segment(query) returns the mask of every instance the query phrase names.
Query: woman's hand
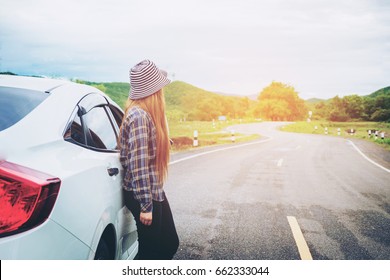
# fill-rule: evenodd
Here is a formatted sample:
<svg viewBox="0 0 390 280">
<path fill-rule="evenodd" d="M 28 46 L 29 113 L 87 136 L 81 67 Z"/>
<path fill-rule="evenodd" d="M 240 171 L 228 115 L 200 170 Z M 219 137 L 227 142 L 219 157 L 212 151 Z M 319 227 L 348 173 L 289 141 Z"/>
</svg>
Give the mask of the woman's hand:
<svg viewBox="0 0 390 280">
<path fill-rule="evenodd" d="M 141 223 L 147 226 L 150 226 L 152 223 L 152 212 L 145 213 L 141 212 L 140 215 L 140 219 Z"/>
</svg>

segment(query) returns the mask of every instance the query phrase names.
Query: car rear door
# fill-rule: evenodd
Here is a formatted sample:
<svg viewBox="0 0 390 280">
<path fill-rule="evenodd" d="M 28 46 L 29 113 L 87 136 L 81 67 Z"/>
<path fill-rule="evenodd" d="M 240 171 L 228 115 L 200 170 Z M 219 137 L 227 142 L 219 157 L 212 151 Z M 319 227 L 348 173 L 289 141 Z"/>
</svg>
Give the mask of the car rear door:
<svg viewBox="0 0 390 280">
<path fill-rule="evenodd" d="M 107 186 L 100 187 L 98 196 L 101 197 L 102 195 L 106 198 L 102 206 L 101 211 L 106 211 L 106 215 L 115 216 L 115 220 L 111 221 L 115 227 L 117 239 L 115 243 L 117 243 L 117 257 L 124 259 L 131 257 L 131 254 L 137 246 L 137 236 L 135 224 L 133 217 L 123 202 L 122 193 L 122 185 L 123 169 L 119 161 L 118 140 L 119 130 L 121 119 L 123 115 L 122 111 L 115 105 L 109 103 L 105 97 L 99 94 L 91 93 L 83 98 L 79 103 L 76 109 L 72 120 L 69 124 L 64 136 L 66 140 L 89 150 L 89 154 L 96 159 L 96 162 L 101 162 L 98 174 L 100 184 L 103 179 Z M 102 229 L 98 228 L 91 247 L 95 247 L 99 241 Z M 104 227 L 106 222 L 102 216 L 101 224 L 97 227 Z M 91 182 L 97 179 L 91 178 Z"/>
</svg>

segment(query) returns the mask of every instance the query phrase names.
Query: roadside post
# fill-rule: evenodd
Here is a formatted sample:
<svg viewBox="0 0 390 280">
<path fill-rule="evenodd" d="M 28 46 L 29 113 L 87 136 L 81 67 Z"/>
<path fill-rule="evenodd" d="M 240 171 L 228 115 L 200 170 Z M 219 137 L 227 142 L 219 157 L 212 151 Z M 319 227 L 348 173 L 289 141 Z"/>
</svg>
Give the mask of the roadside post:
<svg viewBox="0 0 390 280">
<path fill-rule="evenodd" d="M 381 132 L 381 139 L 384 140 L 385 136 L 385 132 Z"/>
<path fill-rule="evenodd" d="M 325 132 L 326 136 L 328 133 L 328 129 L 329 128 L 325 127 Z"/>
<path fill-rule="evenodd" d="M 351 128 L 350 131 L 350 135 L 354 135 L 355 132 L 353 128 Z"/>
<path fill-rule="evenodd" d="M 338 136 L 342 135 L 341 134 L 341 129 L 339 128 L 338 127 L 337 132 Z"/>
<path fill-rule="evenodd" d="M 231 130 L 231 140 L 234 144 L 235 140 L 235 131 L 233 130 Z"/>
<path fill-rule="evenodd" d="M 371 134 L 372 134 L 371 130 L 369 128 L 368 133 L 369 138 L 371 138 Z"/>
<path fill-rule="evenodd" d="M 375 132 L 375 140 L 379 139 L 378 138 L 378 133 L 379 133 L 377 129 Z"/>
<path fill-rule="evenodd" d="M 198 131 L 196 130 L 195 129 L 193 135 L 194 139 L 193 142 L 193 146 L 196 147 L 198 146 Z"/>
<path fill-rule="evenodd" d="M 311 122 L 312 112 L 313 111 L 309 111 L 308 114 L 307 122 L 310 123 Z"/>
</svg>

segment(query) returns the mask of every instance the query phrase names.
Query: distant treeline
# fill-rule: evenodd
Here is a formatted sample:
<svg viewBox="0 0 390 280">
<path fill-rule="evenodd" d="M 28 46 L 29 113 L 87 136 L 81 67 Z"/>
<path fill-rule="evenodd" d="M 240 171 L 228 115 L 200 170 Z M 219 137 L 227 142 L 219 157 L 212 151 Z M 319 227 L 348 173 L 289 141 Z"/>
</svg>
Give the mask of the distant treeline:
<svg viewBox="0 0 390 280">
<path fill-rule="evenodd" d="M 179 81 L 175 81 L 164 88 L 168 120 L 191 120 L 210 121 L 224 115 L 229 119 L 250 118 L 281 121 L 292 121 L 305 120 L 308 116 L 308 112 L 312 111 L 312 118 L 333 121 L 373 121 L 390 122 L 390 87 L 381 89 L 367 96 L 350 95 L 341 98 L 337 96 L 328 100 L 303 101 L 293 87 L 279 82 L 273 82 L 259 93 L 257 101 L 246 97 L 226 96 L 201 89 L 187 83 Z M 106 93 L 121 106 L 124 107 L 130 88 L 129 83 L 100 83 L 81 81 L 76 82 L 92 85 Z"/>
<path fill-rule="evenodd" d="M 178 120 L 182 119 L 190 120 L 209 121 L 216 119 L 220 116 L 225 116 L 230 119 L 247 118 L 251 116 L 255 101 L 246 97 L 226 96 L 201 89 L 180 81 L 174 81 L 166 87 L 164 89 L 167 111 L 167 115 L 170 120 Z"/>
<path fill-rule="evenodd" d="M 390 87 L 386 87 L 375 92 L 367 96 L 350 95 L 341 98 L 337 96 L 331 99 L 314 103 L 308 106 L 313 110 L 313 119 L 326 119 L 330 121 L 337 121 L 341 122 L 350 121 L 367 121 L 390 122 Z"/>
<path fill-rule="evenodd" d="M 164 88 L 168 120 L 189 120 L 210 121 L 224 115 L 227 119 L 245 119 L 252 118 L 269 120 L 292 121 L 305 120 L 308 116 L 308 112 L 312 111 L 312 119 L 343 122 L 344 121 L 369 121 L 390 122 L 390 87 L 386 87 L 366 96 L 350 95 L 341 98 L 337 96 L 328 100 L 313 99 L 306 101 L 300 98 L 293 87 L 279 82 L 273 82 L 260 92 L 256 100 L 245 97 L 223 95 L 204 90 L 184 82 L 175 81 Z M 73 81 L 93 86 L 104 92 L 123 108 L 127 100 L 130 88 L 129 83 L 113 82 L 102 83 L 77 80 Z M 1 74 L 16 75 L 9 71 Z"/>
<path fill-rule="evenodd" d="M 306 106 L 303 100 L 298 97 L 298 95 L 292 87 L 276 82 L 274 82 L 263 90 L 258 97 L 258 100 L 252 100 L 247 97 L 229 96 L 213 93 L 200 89 L 183 82 L 176 81 L 166 87 L 165 92 L 167 106 L 168 110 L 167 114 L 170 119 L 182 119 L 208 121 L 216 119 L 220 116 L 224 116 L 230 119 L 240 119 L 259 118 L 273 120 L 299 120 L 304 118 L 307 112 Z"/>
<path fill-rule="evenodd" d="M 164 88 L 164 92 L 166 104 L 166 113 L 169 120 L 209 121 L 218 119 L 219 116 L 224 116 L 228 119 L 242 119 L 259 118 L 273 120 L 287 120 L 291 121 L 304 119 L 307 114 L 307 107 L 304 101 L 298 97 L 298 94 L 293 87 L 277 82 L 273 82 L 260 93 L 257 101 L 247 97 L 229 96 L 210 92 L 181 81 L 175 81 Z M 94 86 L 106 93 L 123 108 L 128 96 L 130 85 L 126 83 L 99 83 L 80 81 L 76 81 Z"/>
</svg>

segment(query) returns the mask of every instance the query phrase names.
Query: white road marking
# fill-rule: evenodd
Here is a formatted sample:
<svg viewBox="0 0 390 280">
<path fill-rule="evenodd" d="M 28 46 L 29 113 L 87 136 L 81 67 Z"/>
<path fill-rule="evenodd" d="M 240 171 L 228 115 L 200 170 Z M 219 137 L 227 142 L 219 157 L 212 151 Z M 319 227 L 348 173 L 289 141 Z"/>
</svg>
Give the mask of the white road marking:
<svg viewBox="0 0 390 280">
<path fill-rule="evenodd" d="M 283 158 L 279 160 L 277 164 L 278 167 L 281 167 L 283 163 L 284 159 Z"/>
<path fill-rule="evenodd" d="M 384 170 L 385 171 L 390 173 L 390 170 L 375 162 L 366 156 L 351 140 L 348 140 L 350 143 L 360 155 L 362 155 L 366 160 L 380 168 Z"/>
<path fill-rule="evenodd" d="M 263 140 L 249 143 L 238 145 L 231 146 L 214 150 L 209 151 L 201 153 L 200 153 L 190 156 L 173 161 L 172 161 L 168 164 L 171 165 L 184 161 L 196 158 L 202 156 L 218 152 L 233 149 L 241 148 L 241 147 L 253 145 L 267 142 L 273 139 L 271 136 L 270 138 Z"/>
<path fill-rule="evenodd" d="M 295 217 L 291 216 L 287 216 L 288 221 L 292 231 L 300 256 L 302 260 L 313 260 L 312 256 L 303 235 L 298 223 Z"/>
</svg>

